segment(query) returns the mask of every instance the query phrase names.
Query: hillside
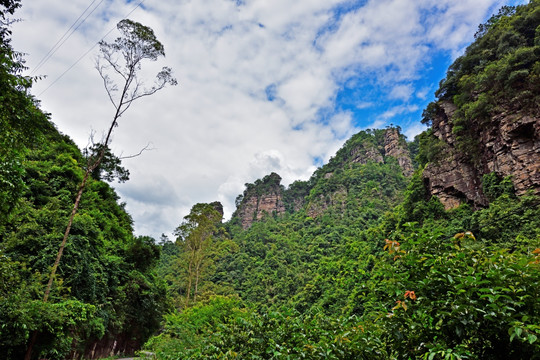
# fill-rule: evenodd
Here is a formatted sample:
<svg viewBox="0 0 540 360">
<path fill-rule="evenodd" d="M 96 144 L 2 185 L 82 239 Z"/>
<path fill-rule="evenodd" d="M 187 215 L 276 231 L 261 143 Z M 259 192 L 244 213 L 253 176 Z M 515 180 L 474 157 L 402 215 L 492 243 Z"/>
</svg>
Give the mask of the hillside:
<svg viewBox="0 0 540 360">
<path fill-rule="evenodd" d="M 523 59 L 524 54 L 537 54 L 539 33 L 539 3 L 533 0 L 529 5 L 505 9 L 481 26 L 476 40 L 450 68 L 435 101 L 424 111 L 424 120 L 432 126 L 408 145 L 394 128 L 359 132 L 348 141 L 327 164 L 318 169 L 308 181 L 296 181 L 287 189 L 280 184 L 280 175 L 273 173 L 247 187 L 238 198 L 235 216 L 219 230 L 231 241 L 224 252 L 202 252 L 212 263 L 202 274 L 199 303 L 166 317 L 165 330 L 145 345 L 161 358 L 167 358 L 338 359 L 532 359 L 540 353 L 539 305 L 540 213 L 536 180 L 540 163 L 536 77 L 538 73 L 538 56 Z M 496 76 L 501 61 L 509 63 L 504 76 L 519 70 L 522 80 L 489 87 L 485 75 Z M 172 296 L 183 300 L 188 286 L 181 271 Z M 184 253 L 187 238 L 177 238 L 178 256 Z"/>
<path fill-rule="evenodd" d="M 534 0 L 528 6 L 515 9 L 506 7 L 478 30 L 475 42 L 468 47 L 465 54 L 452 65 L 436 94 L 438 99 L 426 108 L 423 121 L 431 124 L 431 131 L 424 136 L 431 138 L 431 144 L 439 144 L 440 148 L 437 154 L 426 145 L 425 153 L 433 152 L 434 157 L 426 167 L 423 176 L 431 193 L 437 195 L 447 209 L 456 207 L 464 201 L 476 206 L 485 206 L 490 201 L 489 196 L 482 191 L 482 176 L 493 172 L 499 178 L 510 177 L 517 195 L 522 195 L 530 191 L 540 195 L 540 80 L 540 32 L 538 28 L 540 21 L 540 9 Z"/>
<path fill-rule="evenodd" d="M 506 7 L 480 27 L 475 40 L 452 65 L 422 120 L 431 127 L 408 143 L 398 127 L 366 130 L 353 135 L 326 164 L 317 169 L 309 179 L 282 186 L 280 174 L 272 173 L 247 185 L 236 201 L 236 210 L 229 221 L 223 222 L 223 207 L 219 202 L 195 204 L 174 231 L 175 239 L 134 236 L 132 219 L 110 183 L 114 180 L 127 181 L 129 173 L 109 150 L 103 163 L 91 173 L 47 302 L 42 295 L 93 149 L 80 150 L 68 136 L 60 133 L 37 99 L 27 93 L 35 80 L 21 75 L 24 63 L 11 46 L 9 26 L 1 22 L 0 78 L 0 352 L 2 359 L 22 359 L 36 335 L 31 359 L 96 359 L 148 350 L 154 359 L 502 359 L 540 359 L 540 87 L 540 0 L 531 0 L 526 6 Z M 1 18 L 17 9 L 17 1 L 2 2 Z"/>
<path fill-rule="evenodd" d="M 102 165 L 93 172 L 84 192 L 47 303 L 43 299 L 46 285 L 61 243 L 88 160 L 89 153 L 81 151 L 68 136 L 59 133 L 48 115 L 39 108 L 39 101 L 27 93 L 34 79 L 20 75 L 24 65 L 20 54 L 11 48 L 9 22 L 3 22 L 19 5 L 16 0 L 1 3 L 0 91 L 0 358 L 5 359 L 24 359 L 31 340 L 35 339 L 31 358 L 102 358 L 112 353 L 132 353 L 158 329 L 162 316 L 169 307 L 165 285 L 154 273 L 153 268 L 159 258 L 160 249 L 151 238 L 134 236 L 131 217 L 125 210 L 113 188 L 101 179 L 110 179 L 116 173 L 122 181 L 127 178 L 128 172 L 120 166 L 120 161 L 108 152 Z"/>
<path fill-rule="evenodd" d="M 346 204 L 355 201 L 367 194 L 365 187 L 370 187 L 370 191 L 377 191 L 381 196 L 370 196 L 374 199 L 379 197 L 382 202 L 381 206 L 387 206 L 397 199 L 396 189 L 403 188 L 406 180 L 401 178 L 400 173 L 405 177 L 409 177 L 413 171 L 412 160 L 404 137 L 399 133 L 399 129 L 390 127 L 385 130 L 373 130 L 363 131 L 350 138 L 333 158 L 316 172 L 307 182 L 296 181 L 286 190 L 280 183 L 282 178 L 275 172 L 251 184 L 246 184 L 246 190 L 237 199 L 237 209 L 233 216 L 231 223 L 241 222 L 243 229 L 249 228 L 254 222 L 269 216 L 277 217 L 285 213 L 293 213 L 303 209 L 310 216 L 315 218 L 323 214 L 328 209 L 341 213 L 345 212 Z M 362 165 L 384 164 L 384 171 L 391 174 L 388 178 L 380 174 L 363 174 L 370 168 Z M 349 204 L 350 209 L 356 207 Z"/>
</svg>

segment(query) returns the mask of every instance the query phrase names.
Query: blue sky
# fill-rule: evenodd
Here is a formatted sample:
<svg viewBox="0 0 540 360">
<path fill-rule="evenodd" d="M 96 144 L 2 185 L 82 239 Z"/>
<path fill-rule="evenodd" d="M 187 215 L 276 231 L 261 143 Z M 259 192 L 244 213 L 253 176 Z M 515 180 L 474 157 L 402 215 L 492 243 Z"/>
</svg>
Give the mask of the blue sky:
<svg viewBox="0 0 540 360">
<path fill-rule="evenodd" d="M 142 73 L 150 81 L 159 67 L 171 66 L 180 84 L 136 102 L 122 118 L 114 134 L 112 148 L 119 155 L 135 154 L 148 144 L 153 149 L 123 163 L 131 171 L 131 180 L 125 184 L 113 184 L 133 217 L 137 233 L 158 237 L 162 233 L 170 234 L 196 202 L 222 201 L 227 217 L 234 211 L 234 198 L 244 190 L 244 185 L 275 171 L 282 176 L 284 185 L 309 177 L 318 166 L 328 161 L 350 136 L 362 129 L 398 125 L 410 139 L 425 128 L 420 122 L 422 110 L 430 101 L 448 66 L 472 40 L 477 27 L 501 6 L 518 4 L 522 1 L 486 0 L 243 0 L 144 0 L 142 7 L 134 8 L 140 1 L 105 0 L 39 1 L 22 0 L 23 7 L 16 15 L 24 20 L 14 25 L 13 43 L 16 49 L 25 52 L 30 72 L 86 8 L 95 9 L 74 33 L 34 75 L 46 75 L 33 89 L 60 130 L 73 138 L 80 147 L 87 146 L 90 133 L 99 138 L 107 128 L 113 112 L 95 67 L 96 43 L 107 33 L 105 41 L 113 41 L 118 34 L 114 25 L 125 16 L 151 27 L 165 47 L 166 58 L 156 64 L 146 64 Z"/>
</svg>

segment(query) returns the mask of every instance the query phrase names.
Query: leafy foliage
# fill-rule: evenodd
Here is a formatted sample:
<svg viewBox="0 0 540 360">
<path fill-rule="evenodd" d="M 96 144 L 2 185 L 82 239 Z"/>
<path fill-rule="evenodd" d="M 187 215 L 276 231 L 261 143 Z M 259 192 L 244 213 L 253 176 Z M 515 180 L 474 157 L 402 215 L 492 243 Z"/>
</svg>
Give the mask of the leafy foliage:
<svg viewBox="0 0 540 360">
<path fill-rule="evenodd" d="M 44 275 L 48 274 L 65 227 L 66 215 L 70 212 L 74 194 L 84 173 L 79 164 L 83 161 L 82 155 L 71 141 L 53 131 L 41 135 L 45 140 L 41 146 L 25 150 L 23 188 L 19 201 L 0 231 L 0 250 L 10 268 L 2 274 L 19 280 L 10 282 L 9 291 L 0 295 L 3 316 L 9 317 L 4 323 L 9 325 L 1 335 L 2 350 L 11 355 L 7 358 L 22 358 L 29 335 L 34 330 L 41 332 L 35 353 L 60 359 L 72 350 L 72 343 L 78 343 L 78 351 L 83 352 L 86 345 L 108 334 L 128 333 L 140 341 L 149 336 L 159 325 L 161 315 L 169 307 L 164 283 L 151 272 L 159 257 L 159 249 L 149 237 L 133 237 L 130 217 L 118 202 L 118 197 L 107 183 L 91 180 L 81 202 L 81 208 L 74 220 L 72 230 L 51 296 L 52 303 L 48 306 L 42 303 Z M 89 314 L 84 318 L 77 318 L 83 310 Z M 145 309 L 145 317 L 138 316 L 141 309 Z M 65 311 L 58 309 L 66 305 Z"/>
<path fill-rule="evenodd" d="M 50 303 L 43 302 L 44 282 L 56 255 L 78 187 L 84 175 L 85 157 L 71 140 L 57 131 L 45 113 L 38 108 L 38 102 L 26 92 L 35 80 L 20 75 L 25 66 L 22 57 L 10 47 L 10 21 L 7 17 L 19 6 L 19 1 L 7 1 L 0 3 L 0 238 L 0 351 L 3 359 L 20 359 L 24 357 L 32 333 L 39 333 L 32 357 L 62 359 L 69 355 L 82 356 L 87 348 L 105 338 L 120 335 L 135 343 L 145 341 L 159 326 L 162 314 L 169 308 L 165 285 L 152 271 L 159 257 L 159 249 L 149 237 L 133 237 L 132 221 L 113 189 L 98 178 L 108 179 L 107 161 L 94 180 L 90 179 L 81 201 L 80 210 L 74 219 L 71 233 L 55 280 Z M 118 170 L 121 163 L 116 158 L 111 169 Z"/>
<path fill-rule="evenodd" d="M 309 181 L 295 183 L 288 201 L 296 201 L 305 193 L 300 209 L 290 206 L 287 214 L 253 223 L 246 231 L 232 221 L 225 226 L 238 248 L 217 260 L 212 282 L 242 299 L 215 297 L 168 317 L 162 334 L 151 339 L 146 347 L 156 353 L 158 359 L 231 359 L 235 358 L 264 359 L 474 359 L 529 359 L 539 352 L 538 306 L 534 300 L 540 289 L 538 283 L 540 212 L 536 196 L 515 197 L 510 179 L 500 179 L 494 173 L 484 176 L 484 189 L 490 197 L 490 207 L 474 211 L 467 205 L 446 212 L 440 201 L 426 191 L 420 167 L 407 184 L 395 159 L 383 157 L 377 150 L 383 141 L 380 131 L 362 132 L 351 139 L 328 164 L 319 169 Z M 444 161 L 434 149 L 441 145 L 429 130 L 416 139 L 417 157 L 420 166 L 432 161 Z"/>
<path fill-rule="evenodd" d="M 99 180 L 125 174 L 114 156 L 93 171 L 76 217 L 49 303 L 39 301 L 46 278 L 87 161 L 103 148 L 94 148 L 82 154 L 70 139 L 60 134 L 23 90 L 32 80 L 19 76 L 22 62 L 13 56 L 3 21 L 3 53 L 0 84 L 6 92 L 0 92 L 0 184 L 0 250 L 0 351 L 8 359 L 21 358 L 33 330 L 41 334 L 35 357 L 62 358 L 84 354 L 85 349 L 115 335 L 136 343 L 151 339 L 144 345 L 160 359 L 532 359 L 540 353 L 540 207 L 537 195 L 515 196 L 510 179 L 487 173 L 483 179 L 483 189 L 491 204 L 483 210 L 464 205 L 449 212 L 427 192 L 420 173 L 427 162 L 440 161 L 444 145 L 428 130 L 410 144 L 420 169 L 408 180 L 394 157 L 383 157 L 384 130 L 363 131 L 352 137 L 328 164 L 317 170 L 310 180 L 296 182 L 284 190 L 276 173 L 247 185 L 244 195 L 277 189 L 282 192 L 287 212 L 279 217 L 267 217 L 245 230 L 233 220 L 223 225 L 218 204 L 196 204 L 176 230 L 175 243 L 163 237 L 160 246 L 149 236 L 133 236 L 132 221 L 111 186 Z M 505 9 L 480 28 L 475 42 L 450 70 L 438 93 L 441 100 L 452 100 L 459 108 L 453 126 L 464 145 L 471 130 L 469 120 L 482 118 L 498 107 L 519 107 L 536 112 L 538 91 L 536 82 L 538 0 L 525 6 Z M 16 8 L 18 1 L 3 1 L 2 20 Z M 426 123 L 441 110 L 436 102 L 423 112 Z M 128 35 L 139 30 L 133 22 L 121 25 Z M 111 51 L 122 43 L 101 44 Z M 163 52 L 158 46 L 139 51 Z M 154 36 L 149 31 L 137 36 Z"/>
<path fill-rule="evenodd" d="M 477 129 L 490 119 L 491 114 L 518 110 L 523 114 L 540 115 L 540 91 L 540 30 L 540 1 L 532 0 L 526 5 L 511 7 L 505 6 L 485 24 L 480 25 L 475 41 L 468 47 L 464 55 L 457 59 L 450 67 L 436 94 L 438 101 L 450 101 L 458 107 L 452 119 L 452 132 L 457 135 L 457 144 L 460 150 L 476 158 L 479 151 L 475 137 Z M 437 111 L 437 103 L 431 103 L 423 113 L 424 122 L 430 122 Z"/>
</svg>

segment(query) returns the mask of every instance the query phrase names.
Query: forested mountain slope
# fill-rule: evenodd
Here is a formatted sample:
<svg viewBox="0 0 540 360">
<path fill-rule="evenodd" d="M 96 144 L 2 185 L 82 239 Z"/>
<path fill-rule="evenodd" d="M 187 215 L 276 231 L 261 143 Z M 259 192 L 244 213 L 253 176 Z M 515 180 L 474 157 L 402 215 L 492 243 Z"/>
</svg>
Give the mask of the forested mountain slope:
<svg viewBox="0 0 540 360">
<path fill-rule="evenodd" d="M 468 202 L 476 206 L 485 206 L 490 200 L 488 194 L 484 194 L 481 188 L 483 174 L 495 173 L 500 178 L 510 176 L 518 196 L 530 191 L 540 195 L 540 27 L 540 9 L 537 1 L 531 1 L 530 5 L 516 8 L 505 7 L 489 21 L 480 27 L 476 35 L 476 41 L 467 48 L 466 53 L 452 64 L 436 95 L 438 99 L 426 108 L 423 121 L 432 124 L 430 132 L 424 136 L 433 144 L 425 151 L 431 155 L 425 160 L 429 161 L 423 176 L 431 193 L 436 194 L 447 208 L 457 207 L 461 202 Z M 429 150 L 434 146 L 438 151 Z"/>
<path fill-rule="evenodd" d="M 18 0 L 1 1 L 0 92 L 0 355 L 7 359 L 22 359 L 34 334 L 38 335 L 32 359 L 97 358 L 137 349 L 142 345 L 162 359 L 540 359 L 540 201 L 538 194 L 540 0 L 532 0 L 526 5 L 504 9 L 480 28 L 475 41 L 450 68 L 437 93 L 437 100 L 426 108 L 423 119 L 432 127 L 408 144 L 396 128 L 360 131 L 306 181 L 296 181 L 286 189 L 275 172 L 249 185 L 237 199 L 237 210 L 230 221 L 224 222 L 221 203 L 195 204 L 174 232 L 176 238 L 156 244 L 152 238 L 133 236 L 132 220 L 107 180 L 112 171 L 127 175 L 112 154 L 93 172 L 82 198 L 48 303 L 41 300 L 89 155 L 56 130 L 50 116 L 39 109 L 39 101 L 26 93 L 34 80 L 20 75 L 25 63 L 10 45 L 9 21 L 4 21 L 20 5 Z"/>
<path fill-rule="evenodd" d="M 246 186 L 246 190 L 237 200 L 238 209 L 232 220 L 216 228 L 198 254 L 206 258 L 208 266 L 200 273 L 199 301 L 186 308 L 180 300 L 178 312 L 167 316 L 163 332 L 145 344 L 161 359 L 234 359 L 539 359 L 540 347 L 540 214 L 536 183 L 538 161 L 538 47 L 540 2 L 532 1 L 527 5 L 504 9 L 481 27 L 475 41 L 451 67 L 437 94 L 438 99 L 424 111 L 424 120 L 433 126 L 409 144 L 400 141 L 397 129 L 366 131 L 353 136 L 328 164 L 318 169 L 308 182 L 296 181 L 286 190 L 275 173 Z M 173 268 L 169 265 L 189 254 L 190 235 L 185 233 L 166 245 L 169 254 L 160 271 Z M 186 272 L 180 269 L 175 277 L 173 297 L 184 299 L 189 288 Z M 397 148 L 384 143 L 389 136 L 397 140 Z"/>
<path fill-rule="evenodd" d="M 84 175 L 87 158 L 68 137 L 59 133 L 48 115 L 40 111 L 37 100 L 26 93 L 34 80 L 20 75 L 24 65 L 21 56 L 10 45 L 9 17 L 19 5 L 19 1 L 2 1 L 0 8 L 1 26 L 0 63 L 0 359 L 23 359 L 33 334 L 37 336 L 31 358 L 63 359 L 68 356 L 72 358 L 97 358 L 120 352 L 133 352 L 158 328 L 162 315 L 168 307 L 166 288 L 152 270 L 159 257 L 160 249 L 150 237 L 134 237 L 131 218 L 113 189 L 99 178 L 108 176 L 108 170 L 121 170 L 117 161 L 108 154 L 106 158 L 113 162 L 106 162 L 94 172 L 83 195 L 53 286 L 48 302 L 43 302 L 45 286 L 56 257 L 74 202 L 78 187 Z"/>
</svg>

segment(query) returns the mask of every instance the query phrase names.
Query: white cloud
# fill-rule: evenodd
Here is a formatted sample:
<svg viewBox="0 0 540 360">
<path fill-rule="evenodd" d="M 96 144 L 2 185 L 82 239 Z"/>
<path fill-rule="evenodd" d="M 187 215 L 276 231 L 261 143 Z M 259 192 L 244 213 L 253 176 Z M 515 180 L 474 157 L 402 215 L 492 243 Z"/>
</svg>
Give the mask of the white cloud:
<svg viewBox="0 0 540 360">
<path fill-rule="evenodd" d="M 408 84 L 404 85 L 397 85 L 393 87 L 388 96 L 392 99 L 399 99 L 405 102 L 409 100 L 412 95 L 414 91 L 412 85 Z"/>
<path fill-rule="evenodd" d="M 400 106 L 395 106 L 387 110 L 380 115 L 380 119 L 382 120 L 386 120 L 394 118 L 395 116 L 416 111 L 419 109 L 418 106 L 414 105 L 398 105 Z"/>
<path fill-rule="evenodd" d="M 430 92 L 433 91 L 430 87 L 424 87 L 417 90 L 416 89 L 415 95 L 418 99 L 422 100 L 426 100 Z"/>
<path fill-rule="evenodd" d="M 361 110 L 362 109 L 366 109 L 374 106 L 375 104 L 372 102 L 364 101 L 362 101 L 355 104 L 355 106 L 356 108 Z"/>
<path fill-rule="evenodd" d="M 167 57 L 160 65 L 171 65 L 179 81 L 179 86 L 166 89 L 135 104 L 122 118 L 114 136 L 113 148 L 118 152 L 135 153 L 150 141 L 157 149 L 125 163 L 132 173 L 130 183 L 117 187 L 134 219 L 137 232 L 158 237 L 162 232 L 171 233 L 195 202 L 223 201 L 227 216 L 234 212 L 234 200 L 245 184 L 274 170 L 281 175 L 285 184 L 311 176 L 315 158 L 329 159 L 350 135 L 368 124 L 354 122 L 353 113 L 340 110 L 336 100 L 340 86 L 353 76 L 359 84 L 372 84 L 388 90 L 386 96 L 394 99 L 391 104 L 360 95 L 356 109 L 368 109 L 374 113 L 375 125 L 384 126 L 398 115 L 416 111 L 419 105 L 403 103 L 421 97 L 423 90 L 414 89 L 413 85 L 434 52 L 445 51 L 457 54 L 470 41 L 477 26 L 502 0 L 370 0 L 357 9 L 336 11 L 336 5 L 352 5 L 348 0 L 256 0 L 251 1 L 207 0 L 203 1 L 150 1 L 129 17 L 151 27 L 165 47 Z M 83 147 L 92 129 L 100 132 L 108 126 L 112 112 L 91 56 L 87 56 L 52 87 L 40 97 L 44 109 L 52 113 L 54 123 Z M 25 2 L 17 16 L 26 20 L 14 26 L 14 47 L 28 53 L 28 65 L 34 66 L 86 7 L 87 0 L 64 1 Z M 38 72 L 50 76 L 35 86 L 34 93 L 39 94 L 133 8 L 134 3 L 107 1 Z M 118 35 L 116 31 L 107 37 L 109 41 Z M 270 88 L 272 101 L 267 99 Z"/>
<path fill-rule="evenodd" d="M 402 130 L 404 135 L 406 136 L 408 141 L 413 141 L 415 136 L 427 129 L 427 126 L 423 124 L 420 122 L 414 122 L 416 123 L 409 124 L 404 126 Z"/>
</svg>

